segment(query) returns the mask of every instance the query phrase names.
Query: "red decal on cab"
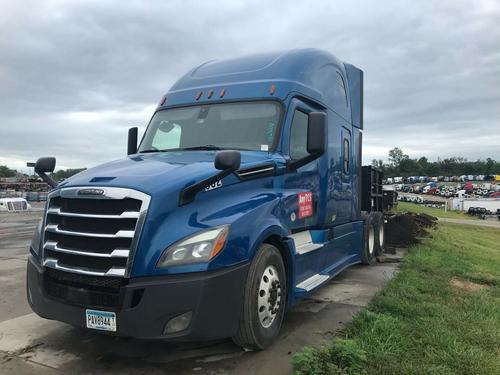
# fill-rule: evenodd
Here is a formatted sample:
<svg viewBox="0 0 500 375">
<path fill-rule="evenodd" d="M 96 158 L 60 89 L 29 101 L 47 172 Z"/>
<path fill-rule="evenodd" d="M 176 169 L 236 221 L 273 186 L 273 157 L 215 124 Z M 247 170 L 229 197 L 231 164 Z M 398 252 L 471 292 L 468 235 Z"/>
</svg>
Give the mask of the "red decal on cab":
<svg viewBox="0 0 500 375">
<path fill-rule="evenodd" d="M 298 218 L 300 219 L 311 216 L 313 215 L 312 194 L 312 192 L 304 192 L 298 194 Z"/>
</svg>

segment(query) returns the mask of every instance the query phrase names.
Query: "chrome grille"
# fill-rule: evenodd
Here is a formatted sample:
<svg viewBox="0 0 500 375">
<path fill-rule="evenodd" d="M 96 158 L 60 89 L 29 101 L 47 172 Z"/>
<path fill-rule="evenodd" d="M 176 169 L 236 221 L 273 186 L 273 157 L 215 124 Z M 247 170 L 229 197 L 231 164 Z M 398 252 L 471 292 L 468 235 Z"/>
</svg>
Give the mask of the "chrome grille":
<svg viewBox="0 0 500 375">
<path fill-rule="evenodd" d="M 61 271 L 90 276 L 128 277 L 136 248 L 150 200 L 148 195 L 134 190 L 122 188 L 100 187 L 90 189 L 82 187 L 78 188 L 64 188 L 49 194 L 45 220 L 43 238 L 43 263 L 45 267 Z"/>
</svg>

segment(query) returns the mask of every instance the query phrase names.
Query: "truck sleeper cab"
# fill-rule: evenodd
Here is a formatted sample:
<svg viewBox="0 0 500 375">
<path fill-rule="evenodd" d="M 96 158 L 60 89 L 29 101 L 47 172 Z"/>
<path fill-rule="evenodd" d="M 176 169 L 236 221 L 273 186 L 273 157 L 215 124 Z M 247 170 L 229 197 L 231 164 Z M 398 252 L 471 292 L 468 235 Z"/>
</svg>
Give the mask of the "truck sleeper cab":
<svg viewBox="0 0 500 375">
<path fill-rule="evenodd" d="M 244 348 L 262 349 L 271 344 L 279 332 L 286 308 L 310 294 L 348 266 L 361 262 L 369 265 L 384 246 L 383 218 L 371 185 L 362 184 L 361 150 L 363 121 L 363 73 L 357 67 L 340 61 L 329 53 L 314 48 L 277 53 L 259 54 L 235 59 L 209 62 L 195 68 L 179 79 L 161 100 L 138 147 L 136 127 L 129 130 L 128 157 L 83 171 L 57 185 L 46 173 L 54 170 L 55 158 L 39 158 L 35 171 L 54 187 L 48 197 L 44 218 L 36 230 L 30 249 L 27 277 L 27 293 L 30 306 L 40 316 L 79 326 L 137 338 L 175 340 L 205 340 L 229 337 Z"/>
</svg>

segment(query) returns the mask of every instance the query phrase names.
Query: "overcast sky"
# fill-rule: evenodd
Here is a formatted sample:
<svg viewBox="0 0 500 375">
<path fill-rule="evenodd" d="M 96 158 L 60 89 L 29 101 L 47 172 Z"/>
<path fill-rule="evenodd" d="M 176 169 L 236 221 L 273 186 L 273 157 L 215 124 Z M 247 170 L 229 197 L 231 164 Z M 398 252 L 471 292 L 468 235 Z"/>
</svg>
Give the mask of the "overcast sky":
<svg viewBox="0 0 500 375">
<path fill-rule="evenodd" d="M 238 56 L 250 53 L 307 47 L 327 49 L 341 59 L 359 66 L 365 73 L 365 111 L 364 162 L 369 163 L 373 157 L 386 159 L 388 150 L 396 145 L 413 157 L 425 155 L 431 159 L 456 155 L 472 159 L 491 157 L 500 160 L 500 2 L 447 0 L 429 1 L 312 1 L 110 1 L 37 1 L 0 0 L 0 163 L 19 168 L 40 156 L 57 156 L 58 168 L 90 166 L 125 155 L 127 128 L 134 125 L 145 126 L 160 98 L 181 74 L 207 60 Z"/>
</svg>

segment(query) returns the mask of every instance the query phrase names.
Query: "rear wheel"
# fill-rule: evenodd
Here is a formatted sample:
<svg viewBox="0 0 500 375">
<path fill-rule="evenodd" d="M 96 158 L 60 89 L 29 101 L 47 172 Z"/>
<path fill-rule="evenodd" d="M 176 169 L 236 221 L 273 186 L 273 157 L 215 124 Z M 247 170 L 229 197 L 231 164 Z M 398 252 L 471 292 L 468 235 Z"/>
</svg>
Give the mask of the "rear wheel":
<svg viewBox="0 0 500 375">
<path fill-rule="evenodd" d="M 376 234 L 374 218 L 370 215 L 365 218 L 364 233 L 364 244 L 361 256 L 362 264 L 371 264 L 374 262 L 376 253 Z"/>
<path fill-rule="evenodd" d="M 252 262 L 248 273 L 238 330 L 236 336 L 232 338 L 236 344 L 244 348 L 256 350 L 262 350 L 269 346 L 277 336 L 280 330 L 284 315 L 286 300 L 286 274 L 281 254 L 277 248 L 268 244 L 263 244 L 259 249 Z"/>
<path fill-rule="evenodd" d="M 376 239 L 375 248 L 375 255 L 378 256 L 382 254 L 385 250 L 385 232 L 384 217 L 382 212 L 373 212 L 372 216 L 374 220 L 375 230 L 375 241 Z"/>
</svg>

